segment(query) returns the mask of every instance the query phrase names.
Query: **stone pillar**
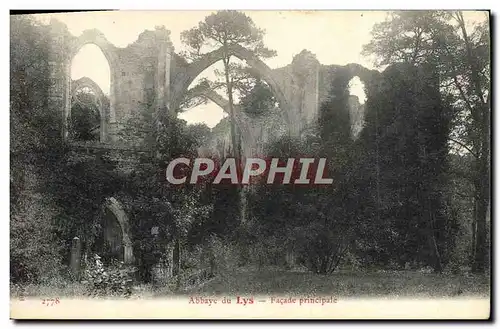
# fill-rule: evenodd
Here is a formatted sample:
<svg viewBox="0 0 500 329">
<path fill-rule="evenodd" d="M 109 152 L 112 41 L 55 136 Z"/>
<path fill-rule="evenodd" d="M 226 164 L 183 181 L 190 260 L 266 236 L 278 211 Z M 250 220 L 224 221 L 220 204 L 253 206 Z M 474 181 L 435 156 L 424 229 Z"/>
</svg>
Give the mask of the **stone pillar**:
<svg viewBox="0 0 500 329">
<path fill-rule="evenodd" d="M 56 20 L 52 20 L 50 23 L 50 35 L 51 39 L 49 64 L 50 70 L 50 80 L 48 104 L 50 109 L 60 111 L 62 123 L 62 137 L 67 138 L 67 119 L 69 115 L 70 99 L 70 63 L 68 58 L 67 33 L 67 29 L 64 24 Z"/>
<path fill-rule="evenodd" d="M 81 242 L 79 238 L 78 237 L 74 237 L 72 241 L 71 254 L 71 261 L 70 265 L 71 269 L 71 275 L 74 280 L 77 281 L 80 279 L 81 259 Z"/>
<path fill-rule="evenodd" d="M 67 130 L 66 128 L 68 124 L 68 120 L 71 115 L 71 59 L 66 59 L 62 65 L 63 73 L 62 81 L 63 87 L 63 102 L 64 100 L 63 119 L 65 120 L 63 123 L 64 130 L 67 135 Z"/>
<path fill-rule="evenodd" d="M 104 135 L 101 135 L 101 142 L 106 143 L 112 143 L 117 141 L 118 137 L 117 135 L 120 129 L 120 123 L 117 117 L 118 113 L 117 112 L 120 104 L 117 100 L 117 93 L 119 81 L 119 76 L 117 76 L 121 71 L 121 69 L 116 61 L 111 62 L 108 60 L 109 67 L 110 71 L 110 80 L 109 103 L 109 108 L 104 118 L 104 129 L 102 129 Z"/>
<path fill-rule="evenodd" d="M 165 91 L 165 79 L 166 57 L 166 45 L 164 40 L 160 37 L 158 44 L 158 56 L 156 72 L 155 77 L 155 91 L 156 105 L 157 109 L 161 109 L 165 107 L 165 99 L 164 95 Z"/>
<path fill-rule="evenodd" d="M 51 109 L 55 109 L 61 112 L 62 127 L 62 137 L 67 139 L 68 135 L 69 118 L 71 113 L 70 72 L 70 62 L 64 59 L 61 63 L 57 60 L 53 60 L 49 62 L 51 74 L 51 86 L 49 96 L 49 105 Z"/>
<path fill-rule="evenodd" d="M 100 105 L 99 105 L 101 110 L 100 113 L 100 139 L 99 139 L 101 143 L 105 143 L 107 142 L 108 132 L 108 124 L 109 120 L 107 119 L 109 110 L 105 111 L 103 106 L 104 106 L 101 101 L 99 101 Z"/>
<path fill-rule="evenodd" d="M 298 128 L 300 132 L 310 124 L 313 122 L 318 112 L 318 90 L 319 68 L 319 62 L 316 60 L 309 60 L 307 63 L 306 75 L 298 78 L 300 82 L 298 95 L 300 95 L 299 102 L 300 111 L 297 117 Z"/>
<path fill-rule="evenodd" d="M 49 62 L 50 72 L 50 82 L 48 104 L 50 110 L 55 110 L 60 111 L 61 115 L 61 119 L 62 137 L 66 138 L 68 134 L 69 101 L 68 82 L 66 76 L 66 70 L 65 63 L 60 63 L 56 61 L 52 60 Z"/>
<path fill-rule="evenodd" d="M 169 37 L 170 32 L 163 27 L 161 28 L 157 28 L 156 32 L 158 52 L 157 68 L 155 83 L 155 89 L 156 105 L 158 109 L 163 109 L 169 105 L 170 83 L 170 70 L 171 52 L 173 51 L 173 47 Z"/>
<path fill-rule="evenodd" d="M 115 67 L 116 63 L 112 61 L 112 63 L 108 61 L 110 70 L 110 91 L 109 100 L 110 102 L 109 107 L 109 111 L 107 119 L 110 124 L 115 124 L 117 120 L 116 115 L 116 106 L 117 102 L 116 98 L 117 96 L 116 89 L 117 79 L 116 75 L 119 70 Z"/>
<path fill-rule="evenodd" d="M 134 258 L 133 252 L 132 243 L 131 241 L 124 241 L 123 248 L 124 246 L 124 263 L 127 264 L 133 264 L 135 259 Z"/>
<path fill-rule="evenodd" d="M 169 42 L 165 56 L 166 56 L 165 67 L 165 91 L 164 89 L 165 104 L 169 109 L 171 112 L 170 99 L 171 98 L 170 91 L 170 81 L 172 54 L 174 53 L 174 49 L 173 45 Z"/>
<path fill-rule="evenodd" d="M 291 86 L 292 94 L 290 95 L 292 111 L 291 115 L 291 134 L 294 136 L 300 136 L 302 130 L 314 122 L 318 112 L 318 100 L 319 76 L 320 64 L 315 55 L 305 50 L 294 57 L 291 65 L 290 72 L 292 77 L 290 82 Z"/>
<path fill-rule="evenodd" d="M 125 264 L 131 265 L 135 262 L 135 258 L 133 252 L 133 246 L 131 238 L 129 223 L 128 217 L 120 203 L 113 197 L 109 197 L 107 201 L 107 206 L 115 216 L 119 224 L 122 231 L 122 235 L 123 251 L 124 253 L 123 258 Z"/>
<path fill-rule="evenodd" d="M 320 108 L 319 99 L 319 90 L 320 70 L 321 66 L 318 61 L 316 67 L 316 71 L 314 75 L 314 86 L 315 90 L 314 91 L 314 96 L 313 101 L 315 103 L 311 105 L 311 109 L 312 113 L 310 113 L 309 117 L 309 121 L 308 123 L 313 125 L 318 123 L 319 113 L 319 106 Z"/>
</svg>

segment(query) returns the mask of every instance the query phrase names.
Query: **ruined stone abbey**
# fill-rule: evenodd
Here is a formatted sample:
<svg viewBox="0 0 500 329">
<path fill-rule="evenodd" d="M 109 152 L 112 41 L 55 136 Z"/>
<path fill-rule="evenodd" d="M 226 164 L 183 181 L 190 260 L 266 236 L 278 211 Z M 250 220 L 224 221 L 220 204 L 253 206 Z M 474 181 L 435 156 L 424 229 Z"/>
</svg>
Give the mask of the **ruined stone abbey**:
<svg viewBox="0 0 500 329">
<path fill-rule="evenodd" d="M 86 76 L 76 81 L 71 80 L 71 63 L 73 58 L 84 45 L 93 44 L 99 47 L 109 63 L 110 69 L 110 83 L 109 106 L 100 106 L 99 144 L 103 146 L 115 144 L 120 127 L 146 103 L 159 110 L 178 111 L 182 103 L 191 97 L 203 96 L 211 100 L 228 113 L 227 100 L 215 92 L 197 88 L 189 89 L 192 83 L 202 72 L 213 64 L 222 59 L 222 49 L 215 50 L 190 63 L 176 52 L 169 38 L 170 32 L 164 27 L 158 27 L 153 31 L 144 31 L 136 41 L 124 48 L 117 47 L 108 41 L 103 33 L 94 29 L 87 30 L 77 37 L 71 35 L 63 23 L 55 20 L 51 22 L 51 83 L 49 101 L 53 108 L 61 109 L 61 118 L 64 127 L 62 133 L 66 137 L 68 133 L 67 121 L 71 114 L 71 105 L 72 95 L 78 88 L 85 87 L 92 89 L 97 97 L 102 99 L 106 97 L 97 84 Z M 300 136 L 301 132 L 317 120 L 320 104 L 325 101 L 330 93 L 331 82 L 346 89 L 350 80 L 357 76 L 366 86 L 379 73 L 365 68 L 357 64 L 340 65 L 322 65 L 311 52 L 303 51 L 288 65 L 277 69 L 270 69 L 265 63 L 241 46 L 232 46 L 230 50 L 232 54 L 252 67 L 270 87 L 279 104 L 280 114 L 292 136 Z M 131 247 L 127 216 L 117 201 L 111 196 L 108 207 L 115 214 L 121 227 L 125 262 L 132 263 L 134 259 Z M 260 133 L 259 124 L 252 123 L 236 106 L 236 119 L 244 140 L 248 144 L 252 144 Z M 363 108 L 357 101 L 357 97 L 351 97 L 350 111 L 351 131 L 355 138 L 363 126 Z"/>
<path fill-rule="evenodd" d="M 100 143 L 113 143 L 120 125 L 138 111 L 140 103 L 146 103 L 161 109 L 177 112 L 181 103 L 190 97 L 203 96 L 209 99 L 227 111 L 227 100 L 213 91 L 189 89 L 193 80 L 205 70 L 222 58 L 222 49 L 217 49 L 192 62 L 188 62 L 175 52 L 169 37 L 170 31 L 163 27 L 150 31 L 144 31 L 135 42 L 124 48 L 119 48 L 110 43 L 100 31 L 94 29 L 86 30 L 78 38 L 69 34 L 65 25 L 57 21 L 51 21 L 52 39 L 52 82 L 50 100 L 57 108 L 63 109 L 61 114 L 64 121 L 71 115 L 71 96 L 78 86 L 89 87 L 98 95 L 104 96 L 98 85 L 86 77 L 72 83 L 70 71 L 72 59 L 85 44 L 94 44 L 101 49 L 110 66 L 110 109 L 102 109 L 100 131 Z M 365 84 L 372 80 L 372 76 L 379 72 L 369 70 L 357 64 L 349 64 L 344 66 L 332 65 L 322 65 L 311 52 L 304 51 L 295 57 L 291 64 L 277 69 L 271 69 L 249 51 L 240 46 L 232 46 L 230 50 L 232 54 L 252 67 L 271 88 L 279 104 L 283 119 L 286 123 L 292 136 L 299 136 L 302 130 L 317 119 L 319 106 L 328 96 L 331 83 L 338 76 L 345 80 L 336 82 L 347 87 L 348 81 L 357 76 Z M 362 120 L 362 113 L 356 113 L 359 107 L 354 106 L 351 115 L 351 125 L 354 133 L 358 130 Z M 238 121 L 242 123 L 247 122 L 241 112 Z M 241 127 L 244 134 L 245 128 Z"/>
</svg>

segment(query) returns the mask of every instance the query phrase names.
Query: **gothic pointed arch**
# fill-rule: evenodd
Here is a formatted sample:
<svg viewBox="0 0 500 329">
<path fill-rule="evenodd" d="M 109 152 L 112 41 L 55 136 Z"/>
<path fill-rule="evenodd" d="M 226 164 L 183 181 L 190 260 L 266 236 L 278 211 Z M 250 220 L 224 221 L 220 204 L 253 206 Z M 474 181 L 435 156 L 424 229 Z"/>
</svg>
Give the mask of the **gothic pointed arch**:
<svg viewBox="0 0 500 329">
<path fill-rule="evenodd" d="M 82 34 L 78 38 L 74 39 L 71 46 L 71 50 L 69 58 L 72 60 L 82 47 L 88 44 L 93 44 L 100 48 L 104 55 L 108 61 L 111 72 L 117 67 L 117 62 L 118 58 L 116 53 L 117 49 L 114 45 L 107 40 L 103 33 L 96 29 L 90 29 L 82 32 Z"/>
<path fill-rule="evenodd" d="M 101 135 L 100 142 L 108 142 L 108 128 L 109 124 L 115 121 L 116 113 L 116 92 L 115 87 L 116 76 L 119 69 L 119 60 L 117 52 L 118 48 L 108 41 L 102 32 L 96 29 L 90 29 L 82 32 L 80 36 L 72 40 L 71 42 L 67 65 L 69 74 L 71 62 L 78 53 L 85 45 L 92 44 L 98 47 L 107 60 L 110 71 L 110 84 L 109 107 L 106 114 L 101 113 L 102 120 L 106 120 L 100 125 L 105 129 L 101 129 Z M 102 93 L 101 88 L 95 88 L 96 85 L 88 81 L 84 80 L 80 83 L 87 83 L 87 87 Z M 71 103 L 70 98 L 66 105 L 65 117 L 67 118 L 71 112 Z M 72 84 L 77 82 L 72 82 L 71 79 L 67 79 L 68 84 L 67 89 L 71 94 L 75 90 Z"/>
<path fill-rule="evenodd" d="M 100 117 L 100 141 L 105 141 L 107 140 L 109 120 L 109 108 L 107 98 L 100 86 L 91 79 L 87 77 L 80 78 L 71 82 L 71 95 L 73 99 L 77 91 L 83 88 L 88 88 L 92 90 L 96 96 L 98 102 L 98 106 Z M 69 110 L 71 116 L 71 107 Z"/>
<path fill-rule="evenodd" d="M 171 104 L 175 107 L 179 105 L 188 89 L 190 85 L 202 72 L 215 63 L 223 59 L 224 49 L 220 48 L 202 56 L 201 58 L 189 64 L 184 61 L 177 60 L 183 65 L 181 71 L 174 76 L 172 96 Z M 280 108 L 283 110 L 285 118 L 288 122 L 288 113 L 291 106 L 280 85 L 277 78 L 271 69 L 261 60 L 249 50 L 239 45 L 231 45 L 228 49 L 230 54 L 244 61 L 261 75 L 262 79 L 268 83 L 276 98 L 280 104 Z"/>
<path fill-rule="evenodd" d="M 126 213 L 122 204 L 114 197 L 108 197 L 105 202 L 104 208 L 109 210 L 115 217 L 118 222 L 121 229 L 121 233 L 123 248 L 123 259 L 125 264 L 133 264 L 135 260 L 132 243 L 130 228 L 129 219 Z"/>
</svg>

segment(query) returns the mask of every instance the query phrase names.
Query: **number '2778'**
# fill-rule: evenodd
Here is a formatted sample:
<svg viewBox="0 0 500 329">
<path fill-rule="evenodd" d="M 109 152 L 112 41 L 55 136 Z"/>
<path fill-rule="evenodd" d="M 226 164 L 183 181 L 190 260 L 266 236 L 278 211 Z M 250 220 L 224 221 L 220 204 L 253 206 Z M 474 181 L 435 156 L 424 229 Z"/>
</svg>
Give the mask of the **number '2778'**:
<svg viewBox="0 0 500 329">
<path fill-rule="evenodd" d="M 42 299 L 42 304 L 46 305 L 47 306 L 52 306 L 56 305 L 60 303 L 59 297 L 55 297 L 57 298 L 46 299 Z"/>
</svg>

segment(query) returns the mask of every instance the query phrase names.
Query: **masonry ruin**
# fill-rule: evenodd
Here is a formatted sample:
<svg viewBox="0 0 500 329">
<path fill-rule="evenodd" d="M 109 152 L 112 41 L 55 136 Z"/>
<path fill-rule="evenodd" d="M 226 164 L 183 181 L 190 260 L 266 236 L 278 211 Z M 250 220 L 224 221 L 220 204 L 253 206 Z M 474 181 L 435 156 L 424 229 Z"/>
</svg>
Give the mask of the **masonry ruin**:
<svg viewBox="0 0 500 329">
<path fill-rule="evenodd" d="M 227 107 L 227 100 L 214 92 L 199 90 L 189 90 L 189 86 L 202 72 L 213 64 L 222 59 L 222 49 L 218 49 L 206 54 L 196 61 L 188 62 L 175 52 L 169 37 L 170 33 L 165 27 L 158 27 L 153 31 L 144 31 L 135 42 L 124 48 L 116 47 L 107 40 L 103 33 L 95 29 L 86 30 L 78 37 L 71 36 L 64 24 L 54 20 L 51 22 L 52 32 L 52 78 L 51 99 L 63 109 L 63 120 L 70 116 L 72 84 L 70 77 L 70 65 L 73 58 L 84 45 L 93 44 L 99 47 L 108 61 L 110 68 L 110 107 L 108 113 L 104 113 L 101 137 L 101 143 L 110 143 L 116 140 L 116 133 L 120 126 L 141 108 L 140 104 L 152 105 L 156 108 L 176 112 L 184 99 L 202 94 L 224 109 Z M 234 56 L 244 61 L 257 72 L 270 87 L 279 103 L 283 118 L 288 125 L 291 135 L 298 136 L 302 130 L 317 119 L 319 105 L 329 96 L 329 86 L 341 70 L 346 81 L 337 81 L 347 86 L 348 81 L 357 76 L 364 84 L 369 83 L 378 72 L 367 69 L 357 64 L 349 64 L 344 66 L 320 64 L 313 54 L 305 50 L 295 57 L 290 65 L 273 70 L 249 51 L 240 46 L 231 46 L 229 50 Z M 92 85 L 87 79 L 86 84 Z"/>
<path fill-rule="evenodd" d="M 61 119 L 64 127 L 62 132 L 63 138 L 68 136 L 67 122 L 71 114 L 71 99 L 75 90 L 83 86 L 89 87 L 100 97 L 105 97 L 97 84 L 88 78 L 71 81 L 71 61 L 81 48 L 89 43 L 98 46 L 110 65 L 110 83 L 109 106 L 105 108 L 101 106 L 101 119 L 98 145 L 112 145 L 117 143 L 117 133 L 127 120 L 147 106 L 176 113 L 183 102 L 191 97 L 203 96 L 210 99 L 228 113 L 227 100 L 216 92 L 200 88 L 188 89 L 193 81 L 207 68 L 222 59 L 222 49 L 217 49 L 192 62 L 186 60 L 176 52 L 170 39 L 170 31 L 163 27 L 156 27 L 154 31 L 147 30 L 140 34 L 136 41 L 124 48 L 117 47 L 108 41 L 103 33 L 95 29 L 86 30 L 78 37 L 71 35 L 64 24 L 56 20 L 50 22 L 51 30 L 51 84 L 49 101 L 53 107 L 61 109 Z M 270 87 L 279 103 L 280 117 L 288 126 L 290 136 L 300 136 L 301 132 L 317 120 L 320 104 L 329 97 L 332 82 L 346 88 L 350 80 L 357 76 L 365 85 L 370 83 L 379 72 L 366 69 L 359 64 L 337 65 L 322 65 L 313 54 L 305 50 L 295 56 L 291 64 L 277 69 L 270 69 L 265 63 L 241 46 L 231 46 L 229 50 L 236 57 L 244 61 L 255 70 Z M 246 143 L 243 154 L 248 156 L 263 133 L 257 120 L 252 120 L 236 107 L 236 119 Z M 112 199 L 108 205 L 116 216 L 122 230 L 124 260 L 129 263 L 134 259 L 131 248 L 126 215 L 116 199 Z M 351 129 L 354 136 L 363 128 L 363 108 L 355 98 L 351 98 Z"/>
</svg>

